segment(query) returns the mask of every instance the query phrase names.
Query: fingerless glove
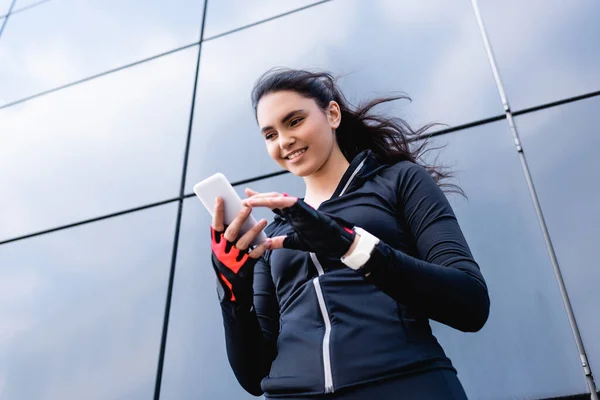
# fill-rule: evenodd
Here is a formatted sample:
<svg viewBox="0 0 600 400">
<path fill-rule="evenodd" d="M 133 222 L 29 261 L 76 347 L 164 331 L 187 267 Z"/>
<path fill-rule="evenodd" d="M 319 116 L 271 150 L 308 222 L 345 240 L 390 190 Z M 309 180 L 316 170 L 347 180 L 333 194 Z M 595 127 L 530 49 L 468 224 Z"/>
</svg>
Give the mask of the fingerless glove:
<svg viewBox="0 0 600 400">
<path fill-rule="evenodd" d="M 228 301 L 235 303 L 240 307 L 251 309 L 253 305 L 253 281 L 254 267 L 258 259 L 249 258 L 248 252 L 237 249 L 233 243 L 226 240 L 223 232 L 217 232 L 211 226 L 211 234 L 212 264 L 216 274 L 222 290 L 220 297 L 221 302 Z"/>
<path fill-rule="evenodd" d="M 273 211 L 287 220 L 290 225 L 294 228 L 294 232 L 286 237 L 283 243 L 284 248 L 302 250 L 334 257 L 341 257 L 349 250 L 354 240 L 356 233 L 348 227 L 346 222 L 328 215 L 313 208 L 299 198 L 293 206 L 280 209 L 274 209 Z"/>
</svg>

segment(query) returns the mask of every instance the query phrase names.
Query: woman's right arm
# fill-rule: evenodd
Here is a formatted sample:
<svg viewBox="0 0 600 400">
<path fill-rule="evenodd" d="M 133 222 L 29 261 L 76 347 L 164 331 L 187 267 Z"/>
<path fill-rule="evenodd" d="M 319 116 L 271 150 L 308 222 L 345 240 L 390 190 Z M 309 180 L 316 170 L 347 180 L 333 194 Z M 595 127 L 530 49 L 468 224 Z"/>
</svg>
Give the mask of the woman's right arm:
<svg viewBox="0 0 600 400">
<path fill-rule="evenodd" d="M 220 198 L 216 200 L 211 229 L 211 261 L 219 283 L 219 298 L 222 310 L 228 359 L 238 381 L 245 390 L 254 395 L 262 395 L 261 380 L 268 375 L 277 350 L 276 342 L 279 331 L 279 308 L 267 258 L 264 253 L 270 245 L 270 238 L 250 251 L 250 245 L 258 234 L 266 227 L 266 220 L 261 220 L 251 229 L 240 237 L 240 229 L 250 214 L 251 208 L 244 207 L 229 226 L 225 226 L 223 220 L 223 202 Z"/>
<path fill-rule="evenodd" d="M 254 273 L 254 305 L 252 309 L 238 307 L 234 302 L 227 300 L 221 302 L 228 358 L 233 371 L 238 381 L 245 390 L 256 396 L 262 395 L 261 380 L 269 374 L 271 364 L 277 353 L 277 338 L 279 331 L 279 309 L 274 286 L 267 261 L 261 257 L 255 266 Z"/>
</svg>

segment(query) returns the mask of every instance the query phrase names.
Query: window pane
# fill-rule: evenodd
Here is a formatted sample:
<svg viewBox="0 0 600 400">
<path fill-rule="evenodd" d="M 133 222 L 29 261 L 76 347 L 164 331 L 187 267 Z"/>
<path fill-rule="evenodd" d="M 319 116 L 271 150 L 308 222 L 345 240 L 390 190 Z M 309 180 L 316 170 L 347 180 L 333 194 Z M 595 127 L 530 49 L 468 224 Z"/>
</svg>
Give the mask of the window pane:
<svg viewBox="0 0 600 400">
<path fill-rule="evenodd" d="M 457 181 L 470 197 L 468 201 L 456 195 L 449 196 L 463 230 L 488 283 L 492 302 L 491 316 L 483 330 L 475 334 L 464 334 L 433 321 L 434 331 L 455 365 L 470 398 L 493 399 L 518 398 L 542 398 L 586 392 L 586 386 L 575 345 L 513 142 L 505 122 L 499 122 L 436 138 L 432 144 L 449 144 L 441 153 L 441 162 L 451 164 L 457 173 Z M 187 199 L 185 221 L 180 245 L 176 297 L 174 311 L 172 342 L 176 350 L 166 355 L 171 369 L 165 375 L 169 382 L 169 398 L 177 398 L 191 390 L 197 393 L 206 389 L 214 397 L 224 396 L 225 387 L 238 387 L 226 361 L 221 323 L 209 259 L 208 227 L 210 223 L 208 213 L 196 199 Z M 241 195 L 245 186 L 260 191 L 285 191 L 298 197 L 304 194 L 302 179 L 287 174 L 279 177 L 247 184 L 236 188 Z M 270 217 L 269 212 L 255 211 L 256 217 Z M 200 305 L 193 312 L 187 311 L 188 304 Z M 202 371 L 202 383 L 197 382 L 198 374 L 191 371 Z"/>
<path fill-rule="evenodd" d="M 335 74 L 348 74 L 340 82 L 350 101 L 354 103 L 369 97 L 406 91 L 414 99 L 414 103 L 397 102 L 382 109 L 406 119 L 416 126 L 426 122 L 438 121 L 454 125 L 502 113 L 502 108 L 469 2 L 449 3 L 438 0 L 414 2 L 348 0 L 330 2 L 220 38 L 206 42 L 203 46 L 197 97 L 187 192 L 191 192 L 194 184 L 214 172 L 221 171 L 234 181 L 278 170 L 274 162 L 262 155 L 266 153 L 250 104 L 250 94 L 253 84 L 260 74 L 275 66 L 329 69 Z"/>
<path fill-rule="evenodd" d="M 597 244 L 600 234 L 600 189 L 598 184 L 600 136 L 598 111 L 600 107 L 600 97 L 585 100 L 521 116 L 516 119 L 517 127 L 520 133 L 549 230 L 584 342 L 590 363 L 596 374 L 600 374 L 600 321 L 598 317 L 600 271 L 598 267 Z"/>
<path fill-rule="evenodd" d="M 152 398 L 159 350 L 177 206 L 172 204 L 0 246 L 0 353 L 3 364 L 0 373 L 3 399 L 69 400 L 102 400 L 121 399 L 144 400 Z"/>
<path fill-rule="evenodd" d="M 598 49 L 597 39 L 600 35 L 600 26 L 597 22 L 600 11 L 600 2 L 585 0 L 567 2 L 558 0 L 530 0 L 525 2 L 517 0 L 505 1 L 480 1 L 480 7 L 511 107 L 515 110 L 595 91 L 600 89 L 600 53 Z"/>
<path fill-rule="evenodd" d="M 26 7 L 34 5 L 40 5 L 53 0 L 16 0 L 15 5 L 13 11 L 17 11 Z M 7 1 L 10 3 L 10 0 Z"/>
<path fill-rule="evenodd" d="M 243 390 L 235 378 L 228 362 L 225 349 L 223 323 L 217 296 L 215 275 L 210 262 L 210 215 L 198 199 L 194 197 L 185 200 L 181 230 L 167 346 L 161 393 L 161 400 L 172 400 L 204 398 L 209 399 L 251 399 L 255 398 Z M 286 173 L 286 175 L 263 181 L 251 183 L 246 186 L 259 191 L 285 191 L 292 195 L 303 195 L 303 180 Z M 270 222 L 274 214 L 268 210 L 253 210 L 256 219 L 267 218 Z M 242 198 L 246 197 L 243 193 L 244 186 L 236 187 Z"/>
<path fill-rule="evenodd" d="M 206 26 L 204 36 L 206 38 L 219 34 L 253 23 L 317 2 L 317 0 L 290 0 L 283 2 L 275 0 L 261 0 L 250 3 L 236 0 L 222 0 L 218 1 L 209 1 L 207 11 Z"/>
<path fill-rule="evenodd" d="M 3 16 L 7 14 L 10 8 L 10 6 L 12 2 L 12 0 L 0 0 L 0 16 Z M 0 27 L 2 23 L 2 20 L 0 20 Z"/>
<path fill-rule="evenodd" d="M 586 385 L 578 354 L 535 212 L 508 125 L 505 121 L 494 123 L 440 137 L 433 143 L 449 145 L 440 154 L 441 162 L 451 165 L 456 172 L 457 183 L 467 192 L 468 200 L 455 195 L 449 197 L 468 242 L 488 284 L 491 301 L 491 315 L 483 330 L 475 334 L 465 334 L 434 322 L 434 331 L 456 366 L 470 398 L 485 399 L 529 398 L 546 398 L 587 392 Z"/>
<path fill-rule="evenodd" d="M 88 218 L 177 196 L 179 191 L 182 164 L 189 119 L 191 95 L 198 48 L 192 48 L 7 108 L 0 110 L 0 172 L 0 240 Z"/>
<path fill-rule="evenodd" d="M 0 105 L 111 69 L 185 45 L 198 41 L 203 9 L 202 1 L 178 0 L 167 2 L 132 0 L 127 1 L 113 0 L 86 2 L 74 0 L 48 2 L 11 17 L 0 42 L 0 85 L 3 89 L 0 95 Z"/>
</svg>

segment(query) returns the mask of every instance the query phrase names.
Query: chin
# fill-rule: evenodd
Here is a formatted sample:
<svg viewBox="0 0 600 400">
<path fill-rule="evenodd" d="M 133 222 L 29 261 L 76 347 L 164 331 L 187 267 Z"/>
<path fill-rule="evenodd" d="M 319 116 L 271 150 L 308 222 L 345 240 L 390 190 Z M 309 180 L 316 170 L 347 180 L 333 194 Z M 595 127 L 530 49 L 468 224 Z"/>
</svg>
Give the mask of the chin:
<svg viewBox="0 0 600 400">
<path fill-rule="evenodd" d="M 302 166 L 292 166 L 290 169 L 288 165 L 287 171 L 288 170 L 293 174 L 300 177 L 306 177 L 311 175 L 315 173 L 318 169 L 319 168 L 316 168 L 312 165 L 304 165 Z"/>
<path fill-rule="evenodd" d="M 301 171 L 297 171 L 291 170 L 290 172 L 296 176 L 301 177 L 305 177 L 311 175 L 311 172 L 307 172 L 302 170 Z"/>
<path fill-rule="evenodd" d="M 291 173 L 296 176 L 303 177 L 307 175 L 308 175 L 305 170 L 305 168 L 302 168 L 290 167 L 286 165 L 284 168 Z"/>
</svg>

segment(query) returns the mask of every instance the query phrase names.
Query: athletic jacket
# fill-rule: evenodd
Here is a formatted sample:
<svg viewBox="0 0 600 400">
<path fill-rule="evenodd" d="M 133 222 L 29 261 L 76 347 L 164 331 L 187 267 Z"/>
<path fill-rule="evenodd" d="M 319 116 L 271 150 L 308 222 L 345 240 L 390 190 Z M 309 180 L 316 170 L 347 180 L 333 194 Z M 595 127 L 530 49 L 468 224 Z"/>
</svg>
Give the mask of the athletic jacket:
<svg viewBox="0 0 600 400">
<path fill-rule="evenodd" d="M 268 251 L 254 267 L 254 309 L 242 310 L 230 301 L 221 301 L 228 358 L 238 381 L 248 392 L 257 396 L 266 393 L 269 397 L 331 393 L 343 388 L 414 372 L 440 368 L 454 369 L 451 362 L 431 332 L 429 318 L 463 331 L 474 332 L 482 328 L 487 319 L 490 305 L 486 284 L 465 240 L 449 203 L 428 172 L 419 165 L 406 161 L 391 165 L 380 165 L 371 151 L 364 151 L 354 158 L 331 198 L 320 205 L 318 210 L 340 218 L 366 230 L 381 239 L 363 270 L 354 271 L 337 259 L 297 250 L 283 249 Z M 288 234 L 293 229 L 277 215 L 266 231 L 269 237 Z"/>
</svg>

